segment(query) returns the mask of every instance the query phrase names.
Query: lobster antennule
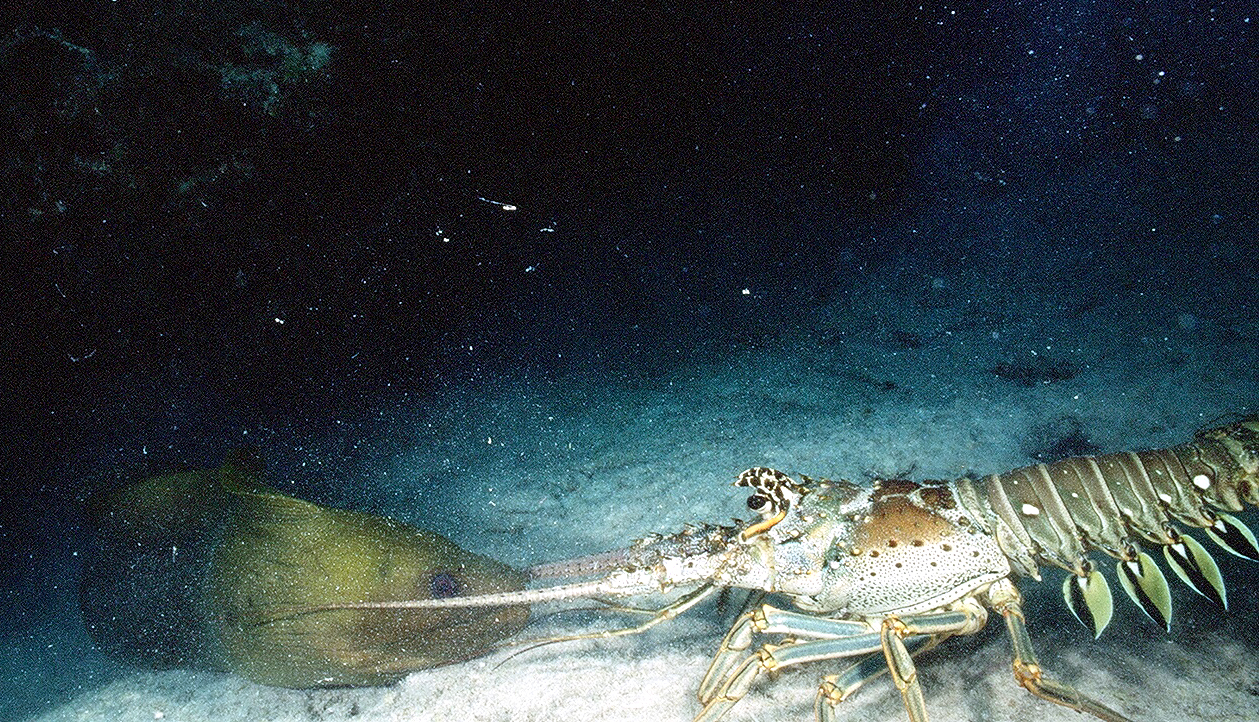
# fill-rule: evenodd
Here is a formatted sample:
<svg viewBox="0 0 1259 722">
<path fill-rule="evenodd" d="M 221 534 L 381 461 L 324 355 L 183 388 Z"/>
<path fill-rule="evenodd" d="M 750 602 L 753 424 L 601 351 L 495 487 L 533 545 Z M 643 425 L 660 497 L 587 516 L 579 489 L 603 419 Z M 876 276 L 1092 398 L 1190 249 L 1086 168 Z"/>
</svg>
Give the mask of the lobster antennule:
<svg viewBox="0 0 1259 722">
<path fill-rule="evenodd" d="M 565 560 L 537 564 L 528 569 L 529 579 L 547 579 L 581 577 L 607 573 L 625 566 L 629 559 L 630 549 L 620 549 L 601 553 Z"/>
<path fill-rule="evenodd" d="M 312 614 L 346 610 L 420 610 L 517 606 L 545 602 L 602 596 L 622 596 L 659 591 L 659 587 L 639 580 L 633 581 L 622 578 L 610 582 L 607 577 L 584 582 L 508 592 L 429 599 L 337 602 L 317 605 L 289 606 L 268 609 L 255 624 L 262 625 Z"/>
<path fill-rule="evenodd" d="M 285 617 L 317 612 L 358 609 L 433 609 L 508 606 L 594 596 L 611 593 L 603 580 L 585 582 L 534 589 L 459 597 L 407 600 L 339 602 L 307 607 L 290 607 L 279 610 Z"/>
</svg>

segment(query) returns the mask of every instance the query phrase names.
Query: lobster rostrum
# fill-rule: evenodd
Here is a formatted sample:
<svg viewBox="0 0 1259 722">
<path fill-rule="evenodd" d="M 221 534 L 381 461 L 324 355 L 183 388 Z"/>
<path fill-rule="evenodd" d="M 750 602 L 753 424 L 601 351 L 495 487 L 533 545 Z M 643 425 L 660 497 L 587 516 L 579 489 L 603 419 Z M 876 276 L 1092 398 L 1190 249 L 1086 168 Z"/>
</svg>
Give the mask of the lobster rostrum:
<svg viewBox="0 0 1259 722">
<path fill-rule="evenodd" d="M 1064 600 L 1075 616 L 1099 636 L 1113 614 L 1110 584 L 1089 553 L 1096 550 L 1115 559 L 1116 576 L 1127 595 L 1158 624 L 1171 627 L 1171 593 L 1163 572 L 1147 550 L 1161 546 L 1167 566 L 1191 588 L 1224 606 L 1227 592 L 1217 565 L 1203 545 L 1182 530 L 1195 527 L 1228 552 L 1259 562 L 1259 545 L 1250 529 L 1228 512 L 1259 504 L 1259 416 L 1197 433 L 1193 441 L 1168 449 L 1071 458 L 976 479 L 937 481 L 876 480 L 872 487 L 788 475 L 769 468 L 748 469 L 735 482 L 752 490 L 748 505 L 760 519 L 735 526 L 696 525 L 674 535 L 653 535 L 615 553 L 534 567 L 534 577 L 593 576 L 589 581 L 500 594 L 405 602 L 358 602 L 287 611 L 300 614 L 359 607 L 419 608 L 509 605 L 579 597 L 620 597 L 680 590 L 683 594 L 638 627 L 564 638 L 576 639 L 636 633 L 678 615 L 724 587 L 757 590 L 786 597 L 795 611 L 760 603 L 738 618 L 722 641 L 698 690 L 701 709 L 695 722 L 713 722 L 735 705 L 764 673 L 808 662 L 845 659 L 851 666 L 823 678 L 815 703 L 816 717 L 823 722 L 838 719 L 838 705 L 869 680 L 887 671 L 901 694 L 911 722 L 925 722 L 928 714 L 912 658 L 951 637 L 979 632 L 991 611 L 1001 615 L 1013 644 L 1015 680 L 1038 697 L 1113 722 L 1127 721 L 1127 717 L 1046 676 L 1033 653 L 1016 579 L 1038 578 L 1041 566 L 1057 566 L 1070 572 L 1063 586 Z"/>
</svg>

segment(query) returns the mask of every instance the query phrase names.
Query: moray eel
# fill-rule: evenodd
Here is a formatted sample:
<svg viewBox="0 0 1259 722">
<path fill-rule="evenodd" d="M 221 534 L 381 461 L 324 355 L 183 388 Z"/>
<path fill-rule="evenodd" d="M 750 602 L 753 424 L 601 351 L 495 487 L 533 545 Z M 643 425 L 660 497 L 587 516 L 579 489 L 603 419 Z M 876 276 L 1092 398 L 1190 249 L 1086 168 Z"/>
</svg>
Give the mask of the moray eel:
<svg viewBox="0 0 1259 722">
<path fill-rule="evenodd" d="M 474 657 L 521 629 L 528 619 L 528 606 L 422 610 L 344 609 L 285 615 L 281 610 L 355 601 L 390 601 L 484 594 L 524 589 L 526 575 L 506 565 L 464 550 L 440 535 L 382 517 L 325 507 L 287 496 L 261 484 L 260 463 L 240 456 L 216 470 L 185 472 L 148 479 L 108 496 L 91 511 L 95 535 L 85 556 L 79 602 L 84 621 L 98 648 L 132 662 L 155 668 L 188 667 L 230 671 L 262 684 L 294 688 L 387 685 L 412 671 Z"/>
</svg>

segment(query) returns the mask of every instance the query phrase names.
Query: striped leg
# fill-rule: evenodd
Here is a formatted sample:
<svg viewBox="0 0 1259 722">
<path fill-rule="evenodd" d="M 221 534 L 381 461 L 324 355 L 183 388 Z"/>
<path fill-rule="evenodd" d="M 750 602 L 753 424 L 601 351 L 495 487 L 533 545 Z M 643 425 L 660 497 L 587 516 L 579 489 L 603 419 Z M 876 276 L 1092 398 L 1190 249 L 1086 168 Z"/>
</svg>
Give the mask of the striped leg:
<svg viewBox="0 0 1259 722">
<path fill-rule="evenodd" d="M 1021 595 L 1011 582 L 1002 579 L 987 591 L 992 608 L 1003 615 L 1012 643 L 1015 657 L 1013 667 L 1016 680 L 1031 693 L 1043 699 L 1081 712 L 1085 712 L 1108 722 L 1132 722 L 1129 718 L 1084 695 L 1073 687 L 1046 677 L 1034 653 L 1021 605 Z"/>
<path fill-rule="evenodd" d="M 925 707 L 912 656 L 956 634 L 970 634 L 983 627 L 987 612 L 976 603 L 957 610 L 871 620 L 839 620 L 792 612 L 764 605 L 742 616 L 727 635 L 700 687 L 699 699 L 705 706 L 694 722 L 715 722 L 740 700 L 762 674 L 802 663 L 856 657 L 865 657 L 829 683 L 823 682 L 816 707 L 820 721 L 835 720 L 835 705 L 884 669 L 889 670 L 904 700 L 911 722 L 927 722 Z M 756 635 L 764 633 L 789 635 L 782 645 L 764 644 L 754 649 Z M 883 655 L 883 665 L 875 667 L 879 654 Z"/>
</svg>

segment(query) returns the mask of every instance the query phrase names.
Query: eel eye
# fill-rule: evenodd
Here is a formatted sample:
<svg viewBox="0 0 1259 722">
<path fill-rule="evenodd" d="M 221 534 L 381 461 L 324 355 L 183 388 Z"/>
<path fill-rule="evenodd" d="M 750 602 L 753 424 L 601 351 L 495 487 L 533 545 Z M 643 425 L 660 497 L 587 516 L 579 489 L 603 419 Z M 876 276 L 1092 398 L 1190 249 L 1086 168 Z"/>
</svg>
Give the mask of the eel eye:
<svg viewBox="0 0 1259 722">
<path fill-rule="evenodd" d="M 754 511 L 759 511 L 766 507 L 770 502 L 770 499 L 766 496 L 759 494 L 754 494 L 747 498 L 747 504 L 748 508 Z"/>
<path fill-rule="evenodd" d="M 459 582 L 456 577 L 448 573 L 442 572 L 433 575 L 430 580 L 430 597 L 434 599 L 441 599 L 459 596 L 461 591 Z"/>
</svg>

